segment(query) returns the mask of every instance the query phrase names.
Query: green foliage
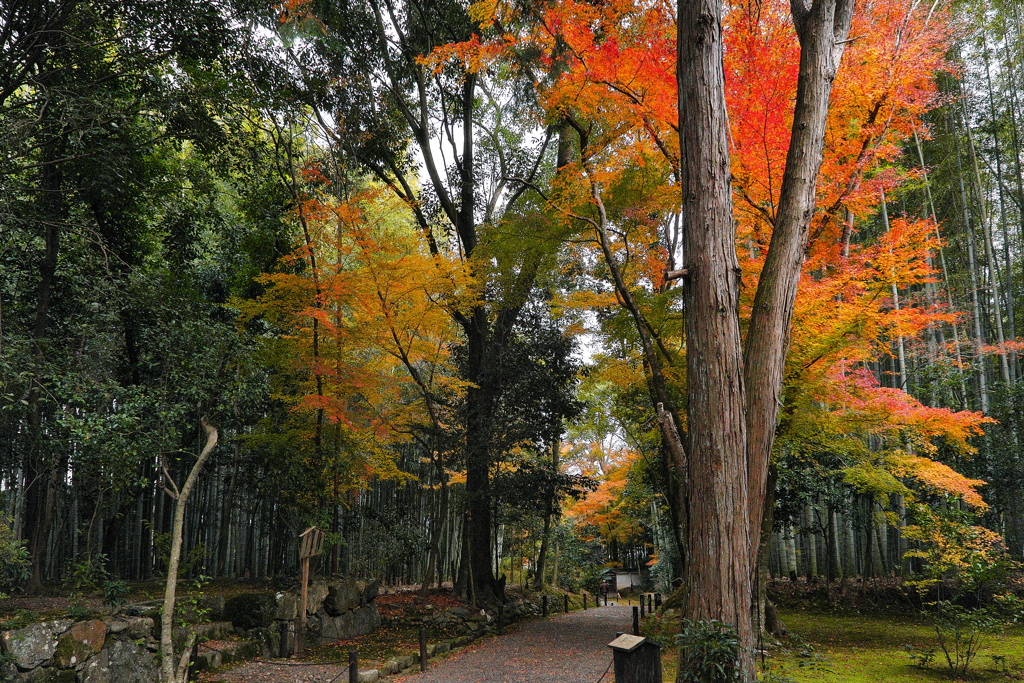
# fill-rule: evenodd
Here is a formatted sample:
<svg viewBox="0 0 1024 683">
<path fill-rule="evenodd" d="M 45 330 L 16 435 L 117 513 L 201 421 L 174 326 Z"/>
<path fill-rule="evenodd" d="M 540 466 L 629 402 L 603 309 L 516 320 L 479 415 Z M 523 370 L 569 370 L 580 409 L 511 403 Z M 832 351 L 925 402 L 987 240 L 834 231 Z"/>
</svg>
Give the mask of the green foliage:
<svg viewBox="0 0 1024 683">
<path fill-rule="evenodd" d="M 683 619 L 680 633 L 676 637 L 680 647 L 679 680 L 685 683 L 726 683 L 740 680 L 740 669 L 738 663 L 740 648 L 740 641 L 733 626 L 714 620 L 695 620 Z"/>
<path fill-rule="evenodd" d="M 926 669 L 931 662 L 935 659 L 936 653 L 934 648 L 930 648 L 926 649 L 907 645 L 905 649 L 914 666 L 919 668 Z"/>
<path fill-rule="evenodd" d="M 182 578 L 192 572 L 203 562 L 206 552 L 205 544 L 200 543 L 189 550 L 179 561 L 178 578 Z M 157 568 L 162 572 L 166 572 L 169 562 L 170 553 L 171 533 L 154 534 L 153 541 Z"/>
<path fill-rule="evenodd" d="M 118 579 L 106 579 L 103 583 L 104 604 L 109 607 L 114 608 L 120 607 L 126 603 L 129 593 L 129 587 L 126 581 Z"/>
<path fill-rule="evenodd" d="M 80 597 L 77 597 L 70 602 L 66 611 L 67 618 L 77 621 L 80 621 L 88 618 L 91 613 L 86 605 Z"/>
<path fill-rule="evenodd" d="M 1002 630 L 1002 625 L 989 608 L 964 608 L 949 602 L 941 602 L 937 607 L 933 622 L 939 645 L 952 675 L 962 677 L 967 675 L 970 666 L 984 645 L 986 636 Z"/>
<path fill-rule="evenodd" d="M 204 587 L 210 582 L 211 576 L 199 575 L 188 583 L 188 593 L 179 600 L 175 614 L 178 618 L 180 626 L 184 627 L 189 623 L 204 623 L 211 612 L 210 608 L 204 605 Z"/>
<path fill-rule="evenodd" d="M 19 590 L 29 576 L 30 560 L 29 554 L 22 541 L 15 540 L 12 529 L 5 523 L 0 522 L 0 599 L 4 598 L 9 593 Z"/>
<path fill-rule="evenodd" d="M 95 592 L 101 590 L 104 583 L 110 579 L 106 566 L 108 559 L 105 554 L 86 555 L 76 562 L 70 560 L 64 574 L 64 588 L 76 594 L 84 592 Z"/>
</svg>

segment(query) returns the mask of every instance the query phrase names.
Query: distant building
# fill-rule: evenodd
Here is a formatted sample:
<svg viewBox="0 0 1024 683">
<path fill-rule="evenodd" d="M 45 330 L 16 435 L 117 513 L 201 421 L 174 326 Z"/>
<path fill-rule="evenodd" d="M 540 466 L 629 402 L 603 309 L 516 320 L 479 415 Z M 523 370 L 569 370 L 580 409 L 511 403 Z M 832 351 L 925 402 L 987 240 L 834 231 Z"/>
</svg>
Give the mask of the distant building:
<svg viewBox="0 0 1024 683">
<path fill-rule="evenodd" d="M 638 590 L 649 572 L 620 569 L 606 569 L 601 578 L 609 583 L 609 592 L 626 592 L 632 590 Z"/>
</svg>

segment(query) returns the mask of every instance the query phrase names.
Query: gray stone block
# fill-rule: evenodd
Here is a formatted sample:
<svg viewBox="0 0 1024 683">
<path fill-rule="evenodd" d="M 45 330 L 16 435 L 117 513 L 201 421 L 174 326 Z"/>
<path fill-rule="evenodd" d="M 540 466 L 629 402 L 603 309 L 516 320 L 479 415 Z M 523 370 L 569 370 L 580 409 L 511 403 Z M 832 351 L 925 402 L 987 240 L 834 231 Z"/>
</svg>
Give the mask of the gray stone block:
<svg viewBox="0 0 1024 683">
<path fill-rule="evenodd" d="M 51 659 L 56 651 L 57 637 L 69 629 L 74 622 L 70 620 L 57 620 L 38 623 L 21 629 L 3 632 L 1 637 L 5 650 L 11 657 L 20 669 L 32 669 Z"/>
<path fill-rule="evenodd" d="M 79 680 L 83 683 L 110 683 L 110 666 L 108 652 L 105 650 L 90 659 L 79 669 Z"/>
<path fill-rule="evenodd" d="M 133 641 L 115 641 L 107 651 L 109 659 L 110 674 L 109 683 L 139 683 L 159 680 L 159 674 L 156 660 L 146 647 Z"/>
<path fill-rule="evenodd" d="M 323 602 L 323 609 L 329 616 L 336 617 L 360 606 L 362 599 L 361 592 L 355 582 L 344 581 L 328 584 L 328 594 Z"/>
</svg>

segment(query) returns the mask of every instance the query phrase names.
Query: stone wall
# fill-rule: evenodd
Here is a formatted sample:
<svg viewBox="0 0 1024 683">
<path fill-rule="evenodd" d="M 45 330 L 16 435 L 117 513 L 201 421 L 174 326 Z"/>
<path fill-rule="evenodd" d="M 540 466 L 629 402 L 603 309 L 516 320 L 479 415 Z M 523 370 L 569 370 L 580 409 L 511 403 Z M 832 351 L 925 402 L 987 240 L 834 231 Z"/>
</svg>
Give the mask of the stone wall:
<svg viewBox="0 0 1024 683">
<path fill-rule="evenodd" d="M 125 615 L 79 621 L 55 619 L 0 633 L 0 683 L 151 683 L 158 680 L 159 625 L 155 603 L 141 603 L 125 607 Z M 196 669 L 212 668 L 237 659 L 287 656 L 294 652 L 299 603 L 298 588 L 280 593 L 249 593 L 226 600 L 206 600 L 205 617 L 214 621 L 174 630 L 176 652 L 180 652 L 191 629 L 201 641 L 217 641 L 217 647 L 199 645 L 192 660 Z M 380 616 L 373 601 L 378 591 L 378 582 L 339 580 L 317 580 L 310 586 L 307 614 L 306 645 L 314 646 L 370 633 L 380 625 Z M 176 614 L 188 618 L 189 602 L 177 607 Z M 226 638 L 234 639 L 228 643 L 220 642 Z"/>
<path fill-rule="evenodd" d="M 325 580 L 319 579 L 312 582 L 308 591 L 305 642 L 306 646 L 315 646 L 368 634 L 380 626 L 381 620 L 377 607 L 373 602 L 379 592 L 379 581 L 356 581 L 336 579 Z M 300 606 L 299 588 L 276 595 L 273 619 L 277 629 L 281 634 L 281 656 L 287 656 L 295 652 L 295 634 Z"/>
<path fill-rule="evenodd" d="M 154 654 L 159 647 L 153 635 L 154 621 L 147 617 L 111 618 L 75 622 L 67 619 L 40 622 L 21 629 L 2 632 L 3 660 L 0 664 L 0 681 L 19 683 L 138 683 L 154 681 L 159 677 Z"/>
</svg>

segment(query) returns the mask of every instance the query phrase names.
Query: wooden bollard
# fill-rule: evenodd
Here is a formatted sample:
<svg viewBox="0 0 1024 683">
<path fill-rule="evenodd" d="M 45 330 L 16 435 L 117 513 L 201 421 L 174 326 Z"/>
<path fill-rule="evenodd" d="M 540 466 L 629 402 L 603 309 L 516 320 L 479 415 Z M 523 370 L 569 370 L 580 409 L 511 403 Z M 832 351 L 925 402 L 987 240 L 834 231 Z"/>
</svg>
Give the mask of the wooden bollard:
<svg viewBox="0 0 1024 683">
<path fill-rule="evenodd" d="M 542 595 L 542 616 L 548 616 L 548 595 Z"/>
<path fill-rule="evenodd" d="M 613 661 L 616 683 L 660 683 L 663 678 L 662 673 L 660 648 L 657 644 L 639 636 L 621 635 L 609 644 L 613 651 Z"/>
<path fill-rule="evenodd" d="M 632 606 L 633 622 L 633 635 L 639 636 L 639 606 Z"/>
<path fill-rule="evenodd" d="M 647 598 L 648 602 L 648 614 L 652 614 L 653 612 L 652 606 L 653 602 L 653 595 L 648 594 Z"/>
<path fill-rule="evenodd" d="M 497 624 L 498 634 L 501 635 L 503 634 L 504 622 L 503 614 L 504 608 L 503 604 L 499 604 L 497 612 L 497 618 L 498 622 Z"/>
<path fill-rule="evenodd" d="M 569 612 L 569 595 L 565 593 L 564 598 L 564 612 L 567 613 Z"/>
<path fill-rule="evenodd" d="M 660 593 L 655 593 L 654 598 L 654 604 L 656 609 L 660 608 L 662 603 L 662 597 Z"/>
<path fill-rule="evenodd" d="M 358 661 L 358 654 L 357 650 L 349 650 L 349 683 L 358 683 L 359 674 Z"/>
<path fill-rule="evenodd" d="M 640 594 L 639 599 L 639 608 L 640 618 L 643 618 L 645 615 L 645 611 L 646 597 L 644 594 Z"/>
<path fill-rule="evenodd" d="M 421 672 L 425 672 L 427 668 L 427 653 L 426 630 L 424 626 L 420 626 L 419 631 L 419 644 L 420 662 Z"/>
<path fill-rule="evenodd" d="M 588 594 L 585 592 L 583 592 L 582 597 L 583 602 L 582 606 L 583 610 L 587 610 L 587 604 Z"/>
</svg>

